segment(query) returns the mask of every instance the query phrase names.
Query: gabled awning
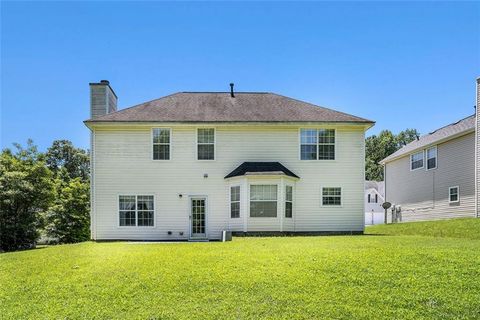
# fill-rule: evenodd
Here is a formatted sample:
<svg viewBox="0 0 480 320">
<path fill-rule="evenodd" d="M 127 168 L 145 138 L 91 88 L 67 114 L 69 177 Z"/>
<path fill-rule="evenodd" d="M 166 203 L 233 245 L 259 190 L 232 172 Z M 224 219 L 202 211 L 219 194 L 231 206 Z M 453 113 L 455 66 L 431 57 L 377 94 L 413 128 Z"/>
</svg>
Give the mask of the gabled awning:
<svg viewBox="0 0 480 320">
<path fill-rule="evenodd" d="M 259 175 L 282 175 L 289 176 L 295 178 L 299 178 L 299 177 L 280 163 L 278 162 L 244 162 L 225 177 L 225 179 L 234 177 L 238 176 Z"/>
</svg>

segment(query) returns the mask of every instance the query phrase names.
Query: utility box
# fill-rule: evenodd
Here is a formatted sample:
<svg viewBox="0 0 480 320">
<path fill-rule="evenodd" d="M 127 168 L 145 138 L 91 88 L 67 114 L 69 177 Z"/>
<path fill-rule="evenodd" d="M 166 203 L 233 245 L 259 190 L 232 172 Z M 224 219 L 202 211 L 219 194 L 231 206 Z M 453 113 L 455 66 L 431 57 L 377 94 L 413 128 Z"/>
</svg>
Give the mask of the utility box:
<svg viewBox="0 0 480 320">
<path fill-rule="evenodd" d="M 233 232 L 229 231 L 224 230 L 223 232 L 222 230 L 222 242 L 231 241 L 232 241 L 232 233 Z"/>
</svg>

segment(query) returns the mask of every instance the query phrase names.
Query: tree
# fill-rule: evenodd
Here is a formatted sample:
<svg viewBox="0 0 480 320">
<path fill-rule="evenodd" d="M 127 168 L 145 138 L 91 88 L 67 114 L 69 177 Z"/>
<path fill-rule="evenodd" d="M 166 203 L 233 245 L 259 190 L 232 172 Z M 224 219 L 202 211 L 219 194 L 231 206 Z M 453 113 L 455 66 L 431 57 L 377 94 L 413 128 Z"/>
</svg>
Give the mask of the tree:
<svg viewBox="0 0 480 320">
<path fill-rule="evenodd" d="M 39 235 L 38 229 L 41 225 L 41 213 L 47 210 L 52 202 L 54 195 L 54 185 L 52 179 L 52 173 L 45 164 L 44 156 L 39 152 L 30 139 L 25 149 L 18 144 L 14 144 L 17 150 L 15 154 L 9 149 L 3 150 L 0 156 L 0 250 L 9 251 L 34 247 Z"/>
<path fill-rule="evenodd" d="M 89 154 L 83 149 L 74 147 L 71 141 L 67 140 L 55 140 L 50 148 L 49 147 L 46 153 L 46 162 L 48 167 L 53 171 L 57 177 L 62 170 L 65 170 L 70 179 L 80 178 L 83 181 L 88 181 L 89 177 Z"/>
<path fill-rule="evenodd" d="M 397 146 L 399 149 L 411 142 L 415 140 L 420 136 L 419 132 L 415 129 L 407 129 L 403 131 L 402 131 L 398 134 L 396 138 L 397 142 Z"/>
<path fill-rule="evenodd" d="M 416 129 L 408 129 L 401 131 L 398 135 L 394 135 L 390 130 L 384 130 L 380 132 L 378 136 L 374 135 L 366 138 L 365 146 L 366 150 L 365 172 L 366 180 L 383 181 L 383 166 L 379 164 L 380 161 L 392 154 L 404 146 L 417 138 L 419 134 Z"/>
<path fill-rule="evenodd" d="M 53 172 L 55 176 L 57 188 L 56 201 L 45 216 L 47 223 L 45 230 L 48 236 L 54 238 L 61 243 L 70 243 L 88 240 L 90 236 L 89 229 L 90 224 L 89 211 L 89 156 L 87 152 L 80 148 L 76 148 L 71 141 L 65 140 L 55 140 L 46 153 L 46 159 L 47 165 Z"/>
<path fill-rule="evenodd" d="M 58 184 L 58 192 L 55 204 L 51 207 L 46 215 L 46 229 L 47 235 L 56 239 L 61 243 L 71 243 L 85 241 L 90 238 L 89 194 L 89 185 L 79 178 L 75 178 L 67 182 L 61 180 L 57 180 Z"/>
</svg>

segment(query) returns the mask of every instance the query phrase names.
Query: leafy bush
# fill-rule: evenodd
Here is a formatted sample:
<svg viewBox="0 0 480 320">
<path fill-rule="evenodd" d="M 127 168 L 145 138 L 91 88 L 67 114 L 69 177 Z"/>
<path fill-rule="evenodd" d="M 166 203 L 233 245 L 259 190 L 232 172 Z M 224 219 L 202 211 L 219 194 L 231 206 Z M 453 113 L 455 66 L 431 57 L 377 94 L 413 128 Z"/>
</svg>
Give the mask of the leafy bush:
<svg viewBox="0 0 480 320">
<path fill-rule="evenodd" d="M 43 155 L 37 151 L 37 149 L 29 139 L 27 148 L 23 149 L 20 145 L 16 145 L 17 150 L 15 154 L 9 149 L 3 150 L 0 156 L 0 250 L 6 251 L 10 251 L 34 247 L 39 235 L 38 229 L 41 227 L 41 218 L 40 213 L 48 209 L 54 197 L 54 186 L 52 172 L 46 167 Z"/>
<path fill-rule="evenodd" d="M 89 240 L 90 236 L 89 194 L 89 185 L 83 182 L 78 177 L 66 183 L 59 181 L 60 186 L 57 188 L 58 192 L 54 205 L 48 211 L 46 215 L 46 232 L 48 236 L 56 239 L 61 243 L 71 243 Z"/>
</svg>

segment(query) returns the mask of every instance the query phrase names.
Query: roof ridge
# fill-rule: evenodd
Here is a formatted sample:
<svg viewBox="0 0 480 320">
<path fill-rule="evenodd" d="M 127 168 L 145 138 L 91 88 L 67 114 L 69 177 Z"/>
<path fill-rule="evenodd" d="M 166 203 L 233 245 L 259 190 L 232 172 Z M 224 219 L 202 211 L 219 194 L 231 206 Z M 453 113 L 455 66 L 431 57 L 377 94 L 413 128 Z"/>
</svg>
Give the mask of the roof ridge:
<svg viewBox="0 0 480 320">
<path fill-rule="evenodd" d="M 183 93 L 192 94 L 197 93 L 216 94 L 229 94 L 232 92 L 228 91 L 183 91 L 178 93 Z M 271 92 L 255 91 L 234 91 L 234 94 L 271 94 Z"/>
<path fill-rule="evenodd" d="M 436 129 L 433 131 L 425 135 L 420 137 L 420 138 L 436 133 L 438 131 L 453 125 L 455 125 L 463 121 L 469 119 L 467 118 L 475 117 L 475 114 L 468 116 L 461 119 L 457 121 L 441 127 Z"/>
</svg>

